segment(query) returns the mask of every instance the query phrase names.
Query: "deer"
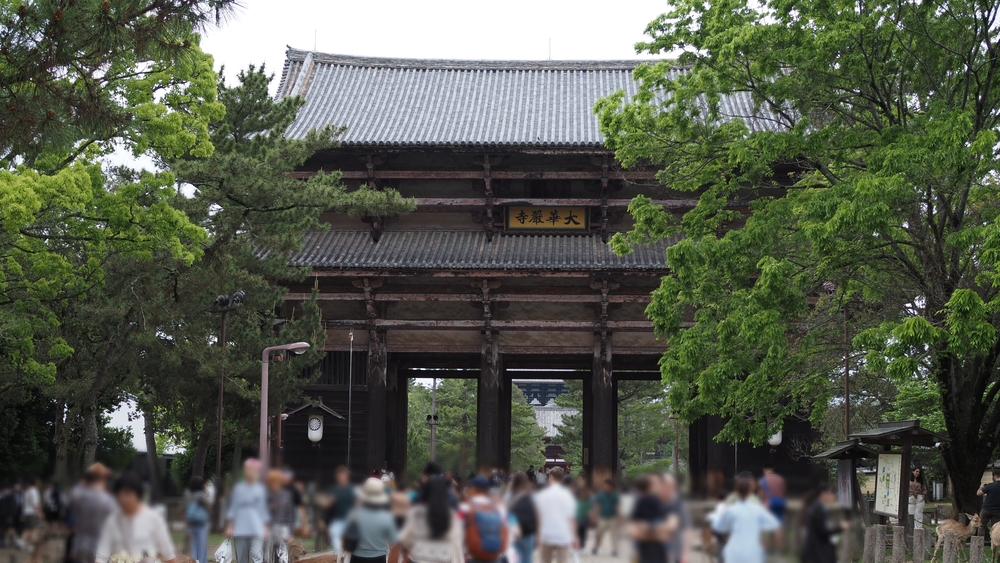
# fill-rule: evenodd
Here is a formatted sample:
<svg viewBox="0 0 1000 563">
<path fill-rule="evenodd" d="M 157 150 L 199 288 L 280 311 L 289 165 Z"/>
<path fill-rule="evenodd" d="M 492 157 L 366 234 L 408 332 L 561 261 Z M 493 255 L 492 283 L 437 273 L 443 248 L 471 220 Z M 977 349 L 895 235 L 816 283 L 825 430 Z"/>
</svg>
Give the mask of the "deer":
<svg viewBox="0 0 1000 563">
<path fill-rule="evenodd" d="M 944 520 L 937 528 L 937 540 L 933 554 L 931 559 L 931 563 L 935 561 L 939 549 L 946 538 L 954 538 L 959 542 L 963 542 L 972 536 L 977 529 L 981 527 L 981 520 L 978 515 L 970 514 L 965 514 L 969 519 L 969 524 L 965 525 L 953 519 Z"/>
<path fill-rule="evenodd" d="M 998 547 L 1000 547 L 1000 522 L 993 524 L 993 525 L 989 531 L 991 545 L 992 559 L 993 563 L 996 563 L 998 554 L 997 551 Z"/>
</svg>

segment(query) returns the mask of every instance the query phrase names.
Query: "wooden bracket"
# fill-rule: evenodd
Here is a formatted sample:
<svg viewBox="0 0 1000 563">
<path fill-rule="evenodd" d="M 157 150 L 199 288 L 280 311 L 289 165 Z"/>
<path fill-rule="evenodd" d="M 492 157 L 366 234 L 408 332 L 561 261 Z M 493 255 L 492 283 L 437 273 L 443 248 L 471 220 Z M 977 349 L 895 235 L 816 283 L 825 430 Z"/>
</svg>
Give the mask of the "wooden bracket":
<svg viewBox="0 0 1000 563">
<path fill-rule="evenodd" d="M 484 171 L 484 211 L 483 222 L 487 235 L 487 240 L 491 242 L 494 236 L 494 193 L 492 185 L 490 154 L 484 155 L 483 167 Z"/>
<path fill-rule="evenodd" d="M 600 207 L 600 230 L 603 243 L 608 243 L 609 237 L 608 200 L 610 191 L 609 186 L 609 162 L 608 155 L 604 154 L 602 162 L 600 199 L 601 202 Z"/>
</svg>

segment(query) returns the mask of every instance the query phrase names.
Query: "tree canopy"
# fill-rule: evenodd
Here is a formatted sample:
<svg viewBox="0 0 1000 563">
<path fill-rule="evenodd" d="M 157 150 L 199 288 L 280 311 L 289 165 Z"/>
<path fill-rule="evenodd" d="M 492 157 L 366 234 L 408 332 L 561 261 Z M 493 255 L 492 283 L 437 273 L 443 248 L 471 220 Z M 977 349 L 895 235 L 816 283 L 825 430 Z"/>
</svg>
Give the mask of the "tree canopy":
<svg viewBox="0 0 1000 563">
<path fill-rule="evenodd" d="M 993 460 L 1000 428 L 1000 338 L 1000 232 L 996 150 L 1000 99 L 997 14 L 1000 4 L 994 1 L 941 0 L 922 3 L 770 0 L 681 0 L 646 28 L 650 40 L 637 46 L 643 52 L 677 57 L 637 68 L 638 93 L 628 100 L 622 92 L 600 101 L 596 109 L 609 146 L 626 166 L 649 162 L 663 168 L 657 179 L 672 189 L 699 193 L 697 207 L 677 217 L 640 196 L 629 206 L 637 226 L 613 241 L 619 252 L 652 239 L 682 235 L 666 252 L 672 271 L 654 292 L 647 313 L 670 346 L 660 363 L 672 407 L 689 421 L 710 412 L 729 417 L 722 437 L 763 442 L 783 417 L 806 411 L 818 423 L 836 391 L 833 384 L 842 372 L 844 307 L 847 311 L 851 368 L 885 374 L 905 388 L 929 391 L 910 395 L 937 403 L 952 441 L 943 454 L 962 510 L 978 505 L 974 494 L 984 467 Z M 752 109 L 728 102 L 736 94 L 752 96 Z"/>
</svg>

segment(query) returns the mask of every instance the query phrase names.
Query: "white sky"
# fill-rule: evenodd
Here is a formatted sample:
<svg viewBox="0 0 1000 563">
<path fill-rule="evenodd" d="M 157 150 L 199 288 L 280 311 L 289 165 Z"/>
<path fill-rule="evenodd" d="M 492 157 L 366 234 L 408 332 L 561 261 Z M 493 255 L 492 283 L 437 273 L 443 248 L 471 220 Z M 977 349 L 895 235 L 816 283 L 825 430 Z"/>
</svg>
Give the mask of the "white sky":
<svg viewBox="0 0 1000 563">
<path fill-rule="evenodd" d="M 201 48 L 215 57 L 215 67 L 225 66 L 227 79 L 231 80 L 239 70 L 263 63 L 277 76 L 270 89 L 276 90 L 287 46 L 335 54 L 409 58 L 539 60 L 636 59 L 634 43 L 644 40 L 644 27 L 668 8 L 666 0 L 620 0 L 613 2 L 590 0 L 503 0 L 495 3 L 472 0 L 243 0 L 241 7 L 219 27 L 210 27 L 204 35 Z M 124 405 L 112 414 L 112 426 L 132 428 L 136 450 L 145 451 L 142 418 L 129 422 L 127 413 L 135 407 Z"/>
</svg>

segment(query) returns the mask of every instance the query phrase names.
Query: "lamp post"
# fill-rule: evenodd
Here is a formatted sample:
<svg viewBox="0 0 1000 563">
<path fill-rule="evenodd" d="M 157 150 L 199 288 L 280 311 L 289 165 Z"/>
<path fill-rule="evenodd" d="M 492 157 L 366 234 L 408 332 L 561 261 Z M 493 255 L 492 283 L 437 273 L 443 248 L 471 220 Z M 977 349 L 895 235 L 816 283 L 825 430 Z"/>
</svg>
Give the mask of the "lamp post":
<svg viewBox="0 0 1000 563">
<path fill-rule="evenodd" d="M 436 461 L 436 429 L 438 425 L 438 417 L 436 413 L 436 394 L 437 378 L 433 378 L 431 414 L 427 415 L 427 422 L 430 427 L 430 461 Z"/>
<path fill-rule="evenodd" d="M 238 309 L 246 298 L 246 293 L 242 290 L 237 290 L 231 295 L 219 295 L 212 303 L 209 313 L 221 315 L 221 330 L 218 342 L 221 346 L 222 352 L 222 366 L 219 372 L 219 382 L 217 408 L 217 441 L 216 462 L 215 495 L 213 510 L 216 524 L 220 523 L 221 509 L 221 499 L 223 491 L 222 454 L 225 363 L 227 352 L 227 344 L 226 331 L 228 314 Z"/>
<path fill-rule="evenodd" d="M 270 354 L 277 351 L 289 351 L 298 354 L 304 353 L 311 346 L 308 342 L 298 342 L 288 344 L 273 346 L 265 348 L 262 353 L 261 384 L 261 402 L 258 455 L 264 470 L 269 466 L 268 437 L 268 378 Z"/>
</svg>

